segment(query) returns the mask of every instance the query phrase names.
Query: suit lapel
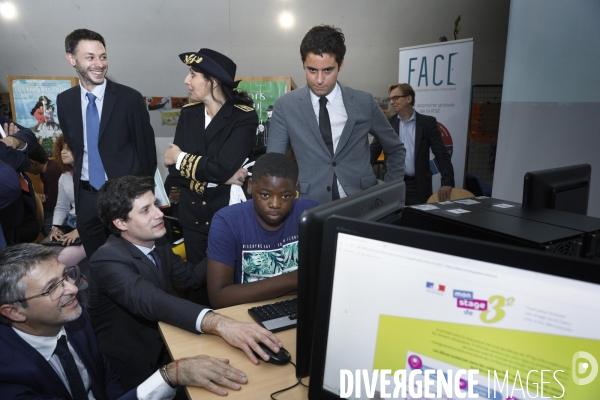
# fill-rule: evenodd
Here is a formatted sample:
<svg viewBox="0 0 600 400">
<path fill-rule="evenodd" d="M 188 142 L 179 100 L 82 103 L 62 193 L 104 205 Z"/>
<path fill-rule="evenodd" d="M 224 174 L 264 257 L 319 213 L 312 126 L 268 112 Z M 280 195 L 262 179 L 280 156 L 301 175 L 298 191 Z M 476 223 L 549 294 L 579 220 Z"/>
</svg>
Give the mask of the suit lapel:
<svg viewBox="0 0 600 400">
<path fill-rule="evenodd" d="M 330 154 L 330 152 L 322 137 L 317 120 L 313 106 L 311 101 L 310 90 L 307 84 L 304 91 L 303 89 L 298 90 L 298 100 L 300 108 L 306 123 L 310 130 L 314 136 L 317 143 L 319 143 L 322 148 L 326 153 L 326 154 Z"/>
<path fill-rule="evenodd" d="M 69 102 L 63 106 L 65 110 L 69 110 L 69 119 L 73 121 L 71 139 L 75 141 L 73 150 L 74 154 L 83 154 L 84 144 L 84 131 L 82 114 L 81 95 L 81 89 L 80 85 L 77 85 L 71 96 L 65 99 Z M 59 121 L 59 123 L 66 123 L 66 121 Z"/>
<path fill-rule="evenodd" d="M 9 344 L 9 348 L 2 348 L 0 355 L 0 362 L 6 362 L 7 364 L 22 365 L 29 363 L 34 364 L 25 368 L 27 371 L 31 371 L 30 379 L 36 382 L 37 387 L 42 386 L 45 393 L 58 398 L 70 399 L 72 398 L 68 390 L 56 372 L 41 354 L 16 334 L 10 326 L 3 324 L 0 328 L 0 337 Z"/>
<path fill-rule="evenodd" d="M 233 111 L 233 104 L 231 101 L 227 101 L 221 108 L 214 117 L 206 128 L 205 133 L 205 146 L 208 148 L 212 139 L 214 139 L 218 132 L 227 126 L 227 122 L 231 115 Z"/>
<path fill-rule="evenodd" d="M 134 264 L 140 268 L 144 268 L 150 271 L 155 276 L 159 283 L 159 287 L 164 290 L 167 286 L 166 283 L 166 279 L 160 272 L 157 266 L 140 250 L 134 245 L 125 239 L 119 237 L 118 240 L 122 240 L 134 259 L 138 260 L 139 262 Z M 161 260 L 164 266 L 164 261 L 161 257 Z"/>
<path fill-rule="evenodd" d="M 116 102 L 116 86 L 112 82 L 107 79 L 107 83 L 105 91 L 104 98 L 102 106 L 102 113 L 100 121 L 99 134 L 99 140 L 101 139 L 103 134 L 105 130 Z"/>
<path fill-rule="evenodd" d="M 352 133 L 353 127 L 354 129 L 356 118 L 356 109 L 353 97 L 346 88 L 341 85 L 340 86 L 342 93 L 343 100 L 347 115 L 347 120 L 345 124 L 336 149 L 336 155 L 341 151 L 348 141 Z"/>
<path fill-rule="evenodd" d="M 190 111 L 196 114 L 196 118 L 191 118 L 191 120 L 193 125 L 190 134 L 184 134 L 185 145 L 180 147 L 188 149 L 191 154 L 198 155 L 206 155 L 206 149 L 205 130 L 204 126 L 205 122 L 204 105 L 196 106 Z"/>
<path fill-rule="evenodd" d="M 421 125 L 421 121 L 419 113 L 415 112 L 415 143 L 414 156 L 415 158 L 418 153 L 419 155 L 419 148 L 423 134 L 424 127 Z"/>
</svg>

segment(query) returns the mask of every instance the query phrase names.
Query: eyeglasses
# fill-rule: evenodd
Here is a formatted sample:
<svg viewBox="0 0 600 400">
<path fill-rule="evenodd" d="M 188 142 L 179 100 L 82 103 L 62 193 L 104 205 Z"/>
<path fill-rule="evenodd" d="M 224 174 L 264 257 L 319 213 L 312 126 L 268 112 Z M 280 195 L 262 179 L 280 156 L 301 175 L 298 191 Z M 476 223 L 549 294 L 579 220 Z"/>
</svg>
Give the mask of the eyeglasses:
<svg viewBox="0 0 600 400">
<path fill-rule="evenodd" d="M 24 302 L 38 297 L 49 296 L 52 301 L 56 301 L 58 299 L 64 294 L 65 286 L 65 280 L 71 284 L 77 286 L 81 283 L 81 277 L 80 272 L 78 266 L 72 266 L 65 269 L 62 279 L 53 284 L 49 289 L 42 293 L 26 298 L 13 301 L 15 302 Z"/>
<path fill-rule="evenodd" d="M 403 95 L 401 96 L 393 96 L 388 98 L 388 99 L 390 102 L 394 102 L 398 101 L 398 99 L 409 96 L 407 95 Z"/>
</svg>

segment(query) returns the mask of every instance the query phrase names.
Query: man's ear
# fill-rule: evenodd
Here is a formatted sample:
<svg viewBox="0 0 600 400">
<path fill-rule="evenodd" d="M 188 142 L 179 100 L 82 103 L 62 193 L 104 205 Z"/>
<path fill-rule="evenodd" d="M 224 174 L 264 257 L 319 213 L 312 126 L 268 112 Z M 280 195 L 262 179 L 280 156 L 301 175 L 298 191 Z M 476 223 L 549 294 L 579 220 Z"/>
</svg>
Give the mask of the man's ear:
<svg viewBox="0 0 600 400">
<path fill-rule="evenodd" d="M 117 218 L 118 219 L 114 219 L 112 222 L 119 230 L 123 231 L 127 231 L 127 223 L 123 219 Z"/>
<path fill-rule="evenodd" d="M 247 190 L 247 194 L 251 196 L 252 196 L 252 177 L 249 177 L 248 181 Z"/>
<path fill-rule="evenodd" d="M 66 53 L 66 57 L 68 62 L 74 67 L 75 67 L 76 63 L 76 59 L 74 54 L 68 53 Z"/>
<path fill-rule="evenodd" d="M 0 314 L 4 316 L 12 321 L 17 322 L 22 322 L 26 321 L 26 318 L 24 314 L 20 312 L 14 304 L 4 304 L 0 306 Z"/>
<path fill-rule="evenodd" d="M 341 71 L 344 65 L 344 60 L 342 59 L 343 60 L 339 63 L 338 68 L 338 72 L 342 72 Z"/>
</svg>

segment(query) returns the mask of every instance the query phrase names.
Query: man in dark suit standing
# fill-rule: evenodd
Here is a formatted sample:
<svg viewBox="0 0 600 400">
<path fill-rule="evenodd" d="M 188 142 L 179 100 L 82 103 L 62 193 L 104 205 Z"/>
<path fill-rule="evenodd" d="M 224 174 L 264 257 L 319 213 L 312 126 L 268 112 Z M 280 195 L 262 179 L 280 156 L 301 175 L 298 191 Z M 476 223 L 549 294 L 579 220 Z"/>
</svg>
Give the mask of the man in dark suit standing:
<svg viewBox="0 0 600 400">
<path fill-rule="evenodd" d="M 438 191 L 439 202 L 449 200 L 450 192 L 454 184 L 454 175 L 450 152 L 445 148 L 435 117 L 423 115 L 414 110 L 415 98 L 415 92 L 409 84 L 393 84 L 388 90 L 391 104 L 396 114 L 389 118 L 390 123 L 406 147 L 405 172 L 404 178 L 406 186 L 406 193 L 405 204 L 409 205 L 425 203 L 432 194 L 432 174 L 429 163 L 429 149 L 435 156 L 435 163 L 441 175 L 441 186 Z M 376 137 L 370 145 L 371 159 L 373 165 L 381 153 L 382 147 Z"/>
<path fill-rule="evenodd" d="M 80 276 L 77 267 L 66 267 L 55 258 L 53 248 L 35 244 L 19 244 L 0 251 L 0 359 L 0 399 L 28 398 L 87 399 L 91 393 L 96 400 L 118 399 L 166 399 L 174 397 L 176 385 L 202 387 L 221 395 L 228 393 L 223 387 L 239 391 L 241 384 L 247 381 L 244 373 L 228 365 L 227 361 L 201 355 L 190 358 L 184 358 L 164 365 L 161 369 L 152 371 L 140 385 L 125 393 L 117 376 L 101 352 L 88 315 L 79 304 L 76 297 Z M 218 381 L 221 386 L 214 385 Z"/>
<path fill-rule="evenodd" d="M 377 180 L 369 161 L 368 133 L 374 134 L 388 154 L 388 173 L 385 178 L 386 182 L 403 179 L 405 148 L 392 129 L 374 98 L 370 93 L 338 84 L 338 74 L 343 68 L 346 49 L 344 36 L 341 30 L 332 26 L 321 25 L 311 28 L 305 35 L 299 48 L 307 81 L 306 86 L 283 95 L 275 101 L 266 151 L 285 154 L 290 145 L 299 166 L 299 192 L 301 197 L 315 200 L 322 204 L 360 192 L 377 184 Z"/>
<path fill-rule="evenodd" d="M 261 341 L 277 353 L 282 344 L 273 334 L 256 324 L 235 321 L 213 312 L 209 308 L 178 297 L 171 286 L 172 281 L 192 290 L 206 283 L 206 266 L 201 263 L 194 266 L 183 262 L 181 258 L 173 253 L 170 245 L 157 243 L 166 233 L 161 210 L 156 206 L 153 177 L 126 176 L 106 183 L 100 192 L 98 205 L 100 218 L 113 234 L 91 259 L 90 299 L 88 308 L 101 348 L 115 370 L 120 375 L 123 387 L 127 390 L 138 385 L 154 370 L 170 359 L 158 328 L 158 322 L 165 322 L 191 332 L 217 334 L 230 344 L 243 350 L 253 363 L 259 363 L 251 349 L 268 361 L 267 356 L 257 343 Z"/>
<path fill-rule="evenodd" d="M 4 247 L 19 243 L 19 228 L 24 218 L 26 209 L 36 211 L 37 207 L 35 195 L 31 182 L 25 172 L 30 170 L 32 162 L 29 158 L 29 154 L 34 151 L 36 144 L 36 139 L 32 131 L 20 125 L 16 124 L 0 114 L 0 127 L 4 133 L 0 133 L 0 161 L 4 162 L 2 175 L 0 175 L 0 213 L 0 249 Z M 18 194 L 14 196 L 15 192 L 11 188 L 16 178 L 19 182 Z"/>
<path fill-rule="evenodd" d="M 138 91 L 111 81 L 105 78 L 108 66 L 104 39 L 100 34 L 86 29 L 78 29 L 69 34 L 65 40 L 66 59 L 75 68 L 80 84 L 62 93 L 57 96 L 58 115 L 61 127 L 66 140 L 75 157 L 74 170 L 74 183 L 78 230 L 88 258 L 106 241 L 108 234 L 97 217 L 97 193 L 107 179 L 113 179 L 127 175 L 153 176 L 157 166 L 156 152 L 154 134 L 142 96 Z"/>
</svg>

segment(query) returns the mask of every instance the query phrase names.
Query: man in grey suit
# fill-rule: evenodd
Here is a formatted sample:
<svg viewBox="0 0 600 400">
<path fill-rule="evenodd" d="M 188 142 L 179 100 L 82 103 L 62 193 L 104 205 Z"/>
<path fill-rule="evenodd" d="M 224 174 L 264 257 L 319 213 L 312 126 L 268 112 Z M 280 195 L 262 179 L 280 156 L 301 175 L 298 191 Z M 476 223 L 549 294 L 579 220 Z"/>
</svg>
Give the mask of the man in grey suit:
<svg viewBox="0 0 600 400">
<path fill-rule="evenodd" d="M 340 85 L 336 79 L 344 64 L 345 47 L 343 34 L 340 29 L 332 26 L 322 25 L 314 27 L 306 33 L 300 46 L 300 50 L 307 81 L 307 86 L 284 95 L 276 100 L 271 121 L 267 151 L 285 153 L 289 144 L 295 155 L 299 169 L 299 191 L 301 196 L 324 203 L 351 195 L 375 185 L 377 180 L 370 164 L 368 133 L 373 134 L 382 146 L 387 156 L 388 171 L 385 177 L 386 182 L 403 179 L 404 169 L 405 148 L 385 117 L 373 96 L 369 93 Z"/>
<path fill-rule="evenodd" d="M 162 244 L 158 242 L 166 233 L 163 221 L 163 214 L 156 204 L 154 193 L 154 181 L 152 177 L 125 176 L 105 183 L 100 191 L 98 201 L 99 217 L 112 234 L 104 245 L 99 248 L 90 259 L 90 297 L 88 309 L 101 349 L 116 372 L 120 375 L 123 388 L 129 390 L 138 385 L 158 368 L 170 360 L 158 328 L 158 322 L 164 322 L 195 333 L 212 333 L 220 336 L 231 345 L 242 349 L 254 364 L 259 363 L 252 350 L 266 361 L 270 357 L 259 347 L 258 342 L 262 342 L 277 353 L 282 344 L 272 333 L 254 323 L 236 321 L 213 312 L 206 307 L 178 297 L 171 286 L 171 281 L 193 289 L 206 282 L 206 264 L 201 263 L 194 266 L 184 263 L 181 258 L 173 253 L 169 244 Z"/>
</svg>

